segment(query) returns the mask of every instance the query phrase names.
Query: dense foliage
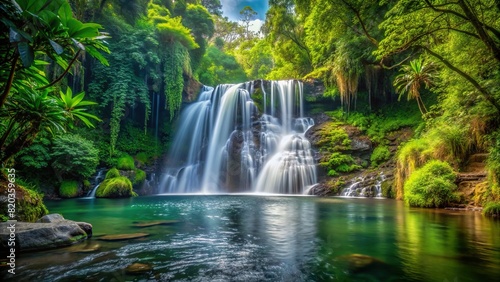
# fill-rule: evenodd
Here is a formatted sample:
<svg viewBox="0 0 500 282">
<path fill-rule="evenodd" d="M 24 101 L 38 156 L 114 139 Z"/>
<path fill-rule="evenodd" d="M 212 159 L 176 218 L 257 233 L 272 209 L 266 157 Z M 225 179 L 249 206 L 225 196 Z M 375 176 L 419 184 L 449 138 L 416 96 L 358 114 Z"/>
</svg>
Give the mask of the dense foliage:
<svg viewBox="0 0 500 282">
<path fill-rule="evenodd" d="M 458 195 L 455 194 L 456 188 L 455 180 L 456 176 L 451 166 L 445 162 L 437 161 L 431 161 L 413 173 L 405 184 L 404 200 L 407 205 L 414 207 L 436 207 L 434 208 L 443 207 L 450 203 L 458 201 Z"/>
</svg>

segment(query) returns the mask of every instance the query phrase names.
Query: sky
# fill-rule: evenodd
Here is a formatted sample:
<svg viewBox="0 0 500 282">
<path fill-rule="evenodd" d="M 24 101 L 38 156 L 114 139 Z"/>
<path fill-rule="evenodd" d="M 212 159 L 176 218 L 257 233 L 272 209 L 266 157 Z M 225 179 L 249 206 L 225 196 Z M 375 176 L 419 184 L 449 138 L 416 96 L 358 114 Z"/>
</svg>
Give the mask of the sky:
<svg viewBox="0 0 500 282">
<path fill-rule="evenodd" d="M 264 22 L 265 18 L 266 11 L 268 10 L 268 0 L 221 0 L 223 15 L 227 17 L 232 21 L 240 21 L 240 12 L 245 6 L 249 6 L 257 12 L 256 20 L 250 23 L 250 30 L 256 31 L 260 30 L 260 28 Z"/>
</svg>

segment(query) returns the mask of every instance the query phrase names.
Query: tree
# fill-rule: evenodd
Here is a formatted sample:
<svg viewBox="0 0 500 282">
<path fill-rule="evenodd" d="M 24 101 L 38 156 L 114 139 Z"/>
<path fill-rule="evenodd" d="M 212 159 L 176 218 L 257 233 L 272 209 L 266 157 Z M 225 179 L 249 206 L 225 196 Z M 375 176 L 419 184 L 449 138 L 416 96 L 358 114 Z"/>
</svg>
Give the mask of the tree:
<svg viewBox="0 0 500 282">
<path fill-rule="evenodd" d="M 500 12 L 494 2 L 489 0 L 457 1 L 436 1 L 428 0 L 422 1 L 406 0 L 397 2 L 389 11 L 384 22 L 380 25 L 385 31 L 386 37 L 379 42 L 379 47 L 375 54 L 380 60 L 384 61 L 389 57 L 395 57 L 400 54 L 409 55 L 418 52 L 422 52 L 437 59 L 443 66 L 451 70 L 472 86 L 487 101 L 492 105 L 500 116 L 500 98 L 495 93 L 494 85 L 484 83 L 485 81 L 498 79 L 496 72 L 490 69 L 500 69 L 500 26 L 498 22 Z M 457 39 L 467 43 L 466 48 L 473 46 L 476 52 L 469 54 L 469 58 L 460 58 L 449 42 L 456 42 Z M 482 64 L 491 70 L 484 69 L 480 70 L 472 69 L 468 66 L 476 64 L 478 59 L 489 64 Z M 482 58 L 477 58 L 476 54 L 480 54 Z"/>
<path fill-rule="evenodd" d="M 202 0 L 201 3 L 211 14 L 218 16 L 222 16 L 222 5 L 220 1 L 221 0 Z"/>
<path fill-rule="evenodd" d="M 240 18 L 246 28 L 246 37 L 247 39 L 250 38 L 250 33 L 249 28 L 250 22 L 254 20 L 256 17 L 257 16 L 257 12 L 253 10 L 250 6 L 245 6 L 240 12 L 241 17 Z"/>
<path fill-rule="evenodd" d="M 423 115 L 427 113 L 427 110 L 422 100 L 420 93 L 420 89 L 423 84 L 427 88 L 431 87 L 434 83 L 436 67 L 433 62 L 425 63 L 421 58 L 410 61 L 410 65 L 404 65 L 402 68 L 402 73 L 398 75 L 394 81 L 394 85 L 396 90 L 399 94 L 399 100 L 406 92 L 408 100 L 412 99 L 416 100 L 420 111 Z"/>
</svg>

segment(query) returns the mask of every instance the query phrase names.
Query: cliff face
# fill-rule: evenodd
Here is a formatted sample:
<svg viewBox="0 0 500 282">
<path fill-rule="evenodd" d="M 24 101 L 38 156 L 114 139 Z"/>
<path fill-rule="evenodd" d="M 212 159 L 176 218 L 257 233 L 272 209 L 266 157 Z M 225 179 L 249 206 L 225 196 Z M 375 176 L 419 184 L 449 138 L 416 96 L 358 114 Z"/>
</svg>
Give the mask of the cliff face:
<svg viewBox="0 0 500 282">
<path fill-rule="evenodd" d="M 390 132 L 380 140 L 372 140 L 361 128 L 341 122 L 323 113 L 314 117 L 316 124 L 306 133 L 306 137 L 310 140 L 315 150 L 315 155 L 318 166 L 318 179 L 319 183 L 311 193 L 323 196 L 344 195 L 350 187 L 349 195 L 370 197 L 379 196 L 394 198 L 394 179 L 395 161 L 397 149 L 401 143 L 410 139 L 413 134 L 412 128 L 404 127 Z M 380 154 L 374 150 L 378 147 L 383 148 L 387 151 L 383 157 L 376 157 Z"/>
</svg>

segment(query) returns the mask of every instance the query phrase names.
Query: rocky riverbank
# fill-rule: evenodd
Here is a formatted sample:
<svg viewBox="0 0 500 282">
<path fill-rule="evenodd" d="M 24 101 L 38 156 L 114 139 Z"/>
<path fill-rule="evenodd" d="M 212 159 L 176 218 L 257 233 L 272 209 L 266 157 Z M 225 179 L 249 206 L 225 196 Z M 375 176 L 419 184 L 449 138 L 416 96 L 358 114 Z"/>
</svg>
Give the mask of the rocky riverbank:
<svg viewBox="0 0 500 282">
<path fill-rule="evenodd" d="M 15 242 L 15 247 L 17 251 L 24 252 L 37 251 L 56 248 L 69 246 L 92 237 L 92 225 L 85 222 L 78 222 L 65 219 L 59 214 L 50 214 L 42 217 L 36 222 L 20 222 L 10 221 L 0 223 L 1 253 L 5 253 L 7 248 L 11 248 L 13 244 L 8 245 L 9 240 Z M 15 232 L 11 232 L 11 228 L 15 228 Z"/>
</svg>

